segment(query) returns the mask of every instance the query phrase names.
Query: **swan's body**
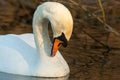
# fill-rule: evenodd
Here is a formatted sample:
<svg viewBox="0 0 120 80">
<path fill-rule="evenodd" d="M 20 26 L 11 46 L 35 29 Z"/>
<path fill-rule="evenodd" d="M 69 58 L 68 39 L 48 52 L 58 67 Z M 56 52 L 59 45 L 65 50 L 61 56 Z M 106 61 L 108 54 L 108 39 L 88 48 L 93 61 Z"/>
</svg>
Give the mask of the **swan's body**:
<svg viewBox="0 0 120 80">
<path fill-rule="evenodd" d="M 57 53 L 54 57 L 52 57 L 50 56 L 52 47 L 52 45 L 49 38 L 47 27 L 49 21 L 50 21 L 53 31 L 54 37 L 57 37 L 61 35 L 61 33 L 64 33 L 67 40 L 69 40 L 70 36 L 71 36 L 73 23 L 72 22 L 72 18 L 70 12 L 61 4 L 54 2 L 47 2 L 38 7 L 34 15 L 33 22 L 33 29 L 34 35 L 32 34 L 27 34 L 17 35 L 11 34 L 2 36 L 4 35 L 1 35 L 0 38 L 0 71 L 14 74 L 27 75 L 31 76 L 48 77 L 57 77 L 66 76 L 69 72 L 69 68 L 66 62 L 62 56 L 58 50 Z M 65 12 L 60 12 L 63 11 Z M 35 42 L 34 40 L 35 38 Z M 36 46 L 35 44 L 36 42 Z"/>
</svg>

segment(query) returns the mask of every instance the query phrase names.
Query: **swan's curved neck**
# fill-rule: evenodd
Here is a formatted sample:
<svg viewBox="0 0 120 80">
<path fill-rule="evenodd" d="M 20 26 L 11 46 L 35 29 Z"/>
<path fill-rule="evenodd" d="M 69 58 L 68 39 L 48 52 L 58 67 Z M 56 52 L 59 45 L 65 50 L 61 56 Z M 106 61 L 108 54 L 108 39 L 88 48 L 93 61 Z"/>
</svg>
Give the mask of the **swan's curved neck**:
<svg viewBox="0 0 120 80">
<path fill-rule="evenodd" d="M 42 58 L 50 56 L 51 49 L 52 47 L 51 48 L 51 43 L 48 33 L 48 23 L 49 21 L 47 19 L 43 18 L 39 19 L 38 16 L 33 20 L 33 31 L 36 45 L 38 53 L 39 53 L 40 57 L 41 58 Z"/>
</svg>

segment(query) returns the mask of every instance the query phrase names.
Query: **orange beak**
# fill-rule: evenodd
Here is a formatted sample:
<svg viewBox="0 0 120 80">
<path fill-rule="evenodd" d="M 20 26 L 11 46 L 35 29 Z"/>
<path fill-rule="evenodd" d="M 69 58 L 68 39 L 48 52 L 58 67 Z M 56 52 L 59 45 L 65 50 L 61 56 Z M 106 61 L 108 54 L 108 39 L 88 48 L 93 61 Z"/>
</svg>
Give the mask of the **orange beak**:
<svg viewBox="0 0 120 80">
<path fill-rule="evenodd" d="M 62 41 L 58 40 L 60 39 L 55 39 L 52 47 L 51 54 L 52 57 L 56 55 L 57 52 L 61 45 Z"/>
</svg>

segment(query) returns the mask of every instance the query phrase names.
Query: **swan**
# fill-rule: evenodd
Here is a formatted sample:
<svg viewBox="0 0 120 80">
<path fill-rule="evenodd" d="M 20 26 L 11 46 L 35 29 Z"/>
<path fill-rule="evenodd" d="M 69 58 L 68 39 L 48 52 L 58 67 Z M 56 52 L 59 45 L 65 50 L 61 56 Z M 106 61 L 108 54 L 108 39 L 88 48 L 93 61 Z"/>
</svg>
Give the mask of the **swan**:
<svg viewBox="0 0 120 80">
<path fill-rule="evenodd" d="M 71 36 L 73 28 L 73 20 L 70 12 L 65 6 L 60 3 L 54 2 L 44 2 L 44 3 L 38 6 L 34 14 L 33 19 L 32 28 L 33 26 L 33 34 L 31 33 L 23 34 L 19 35 L 11 34 L 4 35 L 0 35 L 0 71 L 2 72 L 20 75 L 32 76 L 45 77 L 60 77 L 68 75 L 70 71 L 68 65 L 64 59 L 61 54 L 58 50 L 61 45 L 64 47 L 66 47 Z M 48 33 L 48 25 L 49 21 L 51 23 L 51 27 L 53 32 L 53 43 L 51 43 Z"/>
</svg>

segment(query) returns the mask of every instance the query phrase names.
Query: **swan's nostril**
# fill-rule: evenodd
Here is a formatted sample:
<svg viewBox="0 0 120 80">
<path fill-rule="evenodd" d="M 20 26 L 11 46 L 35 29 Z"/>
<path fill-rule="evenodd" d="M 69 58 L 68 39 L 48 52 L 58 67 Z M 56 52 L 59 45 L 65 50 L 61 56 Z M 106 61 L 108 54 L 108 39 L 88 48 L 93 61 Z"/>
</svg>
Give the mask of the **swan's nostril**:
<svg viewBox="0 0 120 80">
<path fill-rule="evenodd" d="M 60 47 L 60 44 L 62 44 L 62 41 L 58 40 L 60 39 L 55 38 L 53 44 L 51 52 L 51 56 L 55 56 L 57 52 Z"/>
</svg>

